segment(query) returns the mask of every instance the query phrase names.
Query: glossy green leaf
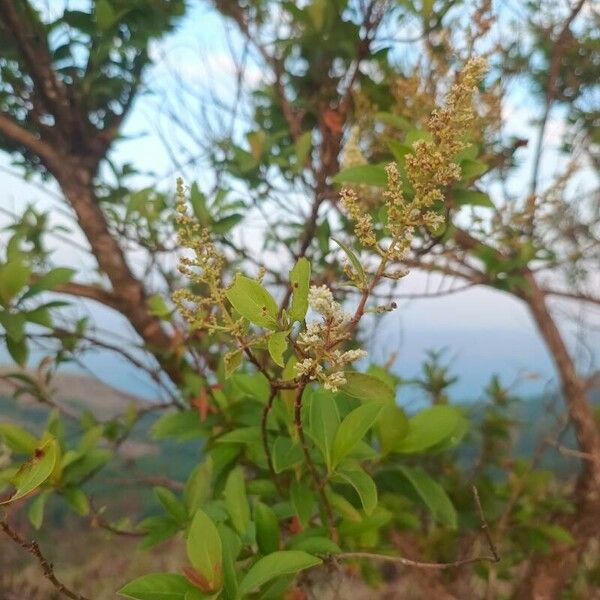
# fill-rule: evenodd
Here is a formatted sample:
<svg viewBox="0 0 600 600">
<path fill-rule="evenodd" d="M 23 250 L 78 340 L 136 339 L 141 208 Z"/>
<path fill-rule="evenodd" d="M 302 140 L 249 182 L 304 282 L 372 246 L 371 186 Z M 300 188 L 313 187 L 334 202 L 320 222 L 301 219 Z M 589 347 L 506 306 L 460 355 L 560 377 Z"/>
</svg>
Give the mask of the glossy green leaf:
<svg viewBox="0 0 600 600">
<path fill-rule="evenodd" d="M 455 508 L 443 488 L 424 471 L 421 469 L 412 468 L 401 466 L 399 469 L 413 487 L 415 491 L 432 513 L 434 519 L 443 525 L 452 529 L 456 529 L 457 525 L 457 516 Z"/>
<path fill-rule="evenodd" d="M 377 489 L 374 480 L 364 470 L 359 467 L 348 467 L 343 469 L 338 470 L 336 474 L 336 479 L 344 482 L 352 486 L 358 494 L 366 514 L 370 515 L 377 505 L 378 499 Z"/>
<path fill-rule="evenodd" d="M 287 340 L 288 332 L 286 331 L 281 331 L 279 332 L 275 332 L 270 335 L 268 341 L 268 350 L 271 357 L 275 363 L 281 367 L 285 367 L 284 354 L 287 350 L 288 344 Z"/>
<path fill-rule="evenodd" d="M 387 176 L 384 167 L 379 165 L 359 165 L 342 169 L 337 175 L 333 177 L 333 182 L 342 184 L 349 183 L 361 184 L 378 187 L 385 187 L 387 184 Z"/>
<path fill-rule="evenodd" d="M 369 430 L 376 422 L 382 411 L 384 404 L 379 402 L 368 402 L 355 409 L 346 416 L 341 423 L 336 433 L 332 451 L 332 467 L 335 468 L 357 445 Z"/>
<path fill-rule="evenodd" d="M 395 403 L 387 403 L 383 409 L 381 416 L 377 424 L 377 431 L 381 446 L 382 451 L 387 454 L 395 450 L 401 443 L 408 433 L 409 429 L 409 422 L 403 410 L 399 407 Z"/>
<path fill-rule="evenodd" d="M 194 516 L 187 536 L 186 549 L 188 558 L 193 567 L 203 576 L 213 590 L 220 589 L 222 582 L 222 545 L 219 533 L 212 519 L 202 510 L 198 510 Z"/>
<path fill-rule="evenodd" d="M 255 324 L 268 329 L 275 329 L 277 326 L 277 319 L 278 307 L 272 295 L 256 280 L 237 274 L 233 284 L 225 292 L 226 297 L 239 314 Z"/>
<path fill-rule="evenodd" d="M 291 501 L 297 515 L 302 525 L 306 527 L 309 523 L 314 509 L 316 499 L 310 487 L 305 483 L 301 481 L 295 481 L 291 483 L 290 492 Z"/>
<path fill-rule="evenodd" d="M 452 198 L 457 206 L 476 206 L 490 208 L 494 208 L 494 204 L 491 200 L 489 195 L 485 193 L 473 190 L 455 189 L 452 192 Z"/>
<path fill-rule="evenodd" d="M 291 540 L 289 547 L 290 550 L 301 550 L 311 554 L 322 555 L 326 555 L 340 553 L 341 551 L 339 546 L 329 538 L 321 536 L 310 536 L 297 541 Z"/>
<path fill-rule="evenodd" d="M 245 481 L 243 471 L 241 467 L 237 467 L 231 471 L 227 479 L 224 490 L 224 494 L 225 504 L 233 525 L 237 532 L 242 536 L 246 533 L 250 519 L 250 510 L 246 493 Z"/>
<path fill-rule="evenodd" d="M 332 454 L 332 450 L 336 433 L 340 423 L 340 418 L 336 403 L 333 394 L 322 391 L 318 391 L 313 394 L 310 405 L 308 433 L 317 447 L 318 447 L 324 458 L 329 471 L 331 468 Z"/>
<path fill-rule="evenodd" d="M 30 455 L 34 452 L 38 444 L 37 438 L 23 428 L 15 424 L 9 423 L 0 423 L 0 437 L 12 451 Z"/>
<path fill-rule="evenodd" d="M 346 379 L 346 383 L 342 388 L 343 392 L 362 401 L 370 401 L 395 402 L 395 394 L 393 389 L 379 379 L 371 375 L 364 373 L 352 371 L 346 371 L 344 375 Z"/>
<path fill-rule="evenodd" d="M 87 516 L 90 510 L 90 506 L 88 498 L 84 492 L 79 487 L 68 487 L 61 491 L 63 496 L 73 511 L 80 516 Z"/>
<path fill-rule="evenodd" d="M 407 434 L 394 449 L 401 453 L 415 453 L 422 452 L 452 438 L 464 419 L 459 409 L 448 405 L 438 405 L 425 409 L 409 419 L 409 429 Z"/>
<path fill-rule="evenodd" d="M 348 258 L 354 269 L 354 271 L 357 275 L 359 284 L 363 285 L 366 279 L 365 273 L 362 264 L 352 249 L 348 246 L 335 238 L 331 238 L 342 250 Z"/>
<path fill-rule="evenodd" d="M 189 600 L 188 594 L 194 594 L 193 598 L 202 598 L 203 595 L 197 596 L 199 590 L 192 585 L 184 576 L 170 573 L 155 573 L 142 576 L 132 581 L 127 584 L 117 592 L 120 596 L 134 600 Z"/>
<path fill-rule="evenodd" d="M 256 540 L 259 548 L 262 554 L 269 554 L 278 550 L 280 545 L 280 531 L 278 519 L 272 509 L 262 502 L 257 502 L 254 508 L 254 518 L 256 529 Z"/>
<path fill-rule="evenodd" d="M 273 444 L 272 453 L 272 457 L 274 469 L 277 474 L 291 468 L 299 463 L 303 460 L 303 454 L 301 449 L 298 445 L 294 444 L 290 438 L 282 436 L 278 436 Z"/>
<path fill-rule="evenodd" d="M 59 267 L 51 270 L 37 279 L 29 288 L 26 293 L 22 296 L 22 300 L 24 300 L 40 293 L 40 292 L 53 290 L 58 286 L 71 280 L 75 272 L 74 269 L 63 267 Z"/>
<path fill-rule="evenodd" d="M 47 500 L 50 494 L 50 490 L 46 490 L 38 495 L 31 503 L 28 509 L 28 518 L 35 530 L 39 530 L 43 523 L 45 508 Z"/>
<path fill-rule="evenodd" d="M 301 257 L 297 262 L 290 272 L 290 283 L 292 291 L 291 305 L 289 311 L 289 315 L 292 321 L 302 321 L 307 313 L 308 307 L 308 296 L 310 283 L 311 269 L 310 262 L 305 257 Z"/>
<path fill-rule="evenodd" d="M 8 504 L 26 496 L 32 492 L 45 482 L 51 475 L 55 467 L 58 455 L 58 443 L 53 437 L 40 447 L 35 450 L 34 457 L 22 466 L 20 468 L 13 479 L 13 483 L 16 489 L 13 495 L 7 500 L 0 502 L 0 505 Z"/>
<path fill-rule="evenodd" d="M 153 489 L 155 495 L 164 509 L 176 522 L 183 523 L 187 520 L 188 514 L 185 506 L 175 495 L 171 490 L 161 486 L 155 486 Z"/>
<path fill-rule="evenodd" d="M 198 438 L 204 434 L 204 429 L 199 419 L 198 412 L 194 410 L 186 410 L 188 411 L 173 412 L 167 413 L 161 416 L 152 426 L 152 435 L 154 439 L 174 438 L 183 441 Z"/>
<path fill-rule="evenodd" d="M 301 571 L 318 565 L 322 563 L 321 559 L 302 551 L 293 550 L 289 551 L 280 551 L 272 553 L 257 561 L 249 570 L 241 582 L 239 588 L 240 595 L 243 596 L 260 587 L 266 583 L 282 575 L 295 574 Z"/>
<path fill-rule="evenodd" d="M 0 266 L 0 303 L 7 306 L 10 302 L 25 286 L 31 274 L 31 270 L 25 263 L 18 259 L 14 259 Z"/>
</svg>

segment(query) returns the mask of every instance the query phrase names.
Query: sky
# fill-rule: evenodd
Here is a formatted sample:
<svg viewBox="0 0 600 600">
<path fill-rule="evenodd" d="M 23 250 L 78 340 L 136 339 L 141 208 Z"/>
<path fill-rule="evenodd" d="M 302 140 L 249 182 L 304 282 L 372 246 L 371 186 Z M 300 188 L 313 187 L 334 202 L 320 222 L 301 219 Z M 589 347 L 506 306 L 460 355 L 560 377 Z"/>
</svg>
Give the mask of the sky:
<svg viewBox="0 0 600 600">
<path fill-rule="evenodd" d="M 369 342 L 369 352 L 375 361 L 385 363 L 393 352 L 397 357 L 393 369 L 405 378 L 414 377 L 427 350 L 446 348 L 446 355 L 460 381 L 451 388 L 451 395 L 458 399 L 474 399 L 480 397 L 482 388 L 495 372 L 524 395 L 540 393 L 555 376 L 552 362 L 525 306 L 506 294 L 481 287 L 435 299 L 401 300 L 397 310 L 385 316 Z M 224 89 L 235 72 L 222 22 L 211 10 L 197 4 L 173 34 L 151 49 L 158 63 L 147 74 L 148 88 L 164 80 L 166 69 L 176 66 L 187 85 L 205 85 L 210 73 L 210 85 Z M 157 130 L 156 97 L 144 95 L 136 103 L 124 129 L 124 138 L 111 157 L 118 162 L 131 162 L 143 172 L 153 172 L 163 187 L 173 186 L 177 176 Z M 8 158 L 0 155 L 0 207 L 19 214 L 25 204 L 31 202 L 39 209 L 50 210 L 54 223 L 70 222 L 60 211 L 61 202 L 51 194 L 6 172 L 11 169 Z M 159 392 L 146 380 L 120 360 L 105 352 L 93 352 L 83 359 L 84 367 L 114 387 L 154 399 Z M 510 133 L 531 139 L 536 139 L 531 121 L 537 115 L 526 90 L 517 88 L 509 94 L 503 110 L 512 123 Z M 102 329 L 116 333 L 126 339 L 132 339 L 131 327 L 119 316 L 90 302 L 76 301 L 70 315 L 89 315 Z M 71 245 L 55 240 L 54 261 L 78 268 L 83 274 L 93 271 L 93 262 L 82 252 L 74 251 Z M 404 294 L 437 289 L 438 280 L 420 273 L 411 273 L 403 282 L 400 292 Z M 550 178 L 559 167 L 556 156 L 551 152 L 545 157 L 542 178 Z M 557 140 L 564 125 L 558 115 L 548 126 L 548 141 Z M 579 331 L 566 318 L 561 323 L 574 349 Z M 530 142 L 529 149 L 522 149 L 522 181 L 532 167 L 528 154 L 534 144 Z M 264 75 L 258 65 L 252 65 L 248 77 L 249 85 L 260 82 Z M 186 177 L 194 177 L 202 188 L 207 173 L 186 170 Z M 586 316 L 597 322 L 600 315 L 592 311 Z M 0 363 L 7 361 L 6 352 L 0 348 Z M 6 223 L 6 216 L 0 215 L 0 224 Z"/>
</svg>

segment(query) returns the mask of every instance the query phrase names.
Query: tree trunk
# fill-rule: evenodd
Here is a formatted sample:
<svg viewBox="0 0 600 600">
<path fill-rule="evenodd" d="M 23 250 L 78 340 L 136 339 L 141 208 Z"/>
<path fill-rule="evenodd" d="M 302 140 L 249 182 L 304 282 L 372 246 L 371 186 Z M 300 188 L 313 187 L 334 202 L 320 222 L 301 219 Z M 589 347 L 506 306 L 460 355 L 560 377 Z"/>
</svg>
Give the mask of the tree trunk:
<svg viewBox="0 0 600 600">
<path fill-rule="evenodd" d="M 576 512 L 560 521 L 560 525 L 569 530 L 575 541 L 572 545 L 558 544 L 548 556 L 533 557 L 514 595 L 515 600 L 557 600 L 580 563 L 580 557 L 592 540 L 597 540 L 600 535 L 600 431 L 595 420 L 591 405 L 588 400 L 583 382 L 577 375 L 575 367 L 560 332 L 547 307 L 544 296 L 531 272 L 527 271 L 525 275 L 530 288 L 522 294 L 552 355 L 561 379 L 562 389 L 570 420 L 574 427 L 580 450 L 590 456 L 584 462 L 582 471 L 578 479 L 575 496 Z"/>
<path fill-rule="evenodd" d="M 561 380 L 562 389 L 570 420 L 574 427 L 580 450 L 590 456 L 584 462 L 583 469 L 578 481 L 578 498 L 585 504 L 597 505 L 600 501 L 600 432 L 590 403 L 587 397 L 584 382 L 577 374 L 574 364 L 560 332 L 546 304 L 544 296 L 532 273 L 528 271 L 525 275 L 530 288 L 523 294 L 523 298 L 527 303 L 542 336 L 551 353 Z"/>
<path fill-rule="evenodd" d="M 116 239 L 111 235 L 104 215 L 99 207 L 92 188 L 92 178 L 87 169 L 76 164 L 67 164 L 64 170 L 54 173 L 68 201 L 76 214 L 78 222 L 90 245 L 92 252 L 102 272 L 108 277 L 117 300 L 117 308 L 129 321 L 172 380 L 176 383 L 180 380 L 180 374 L 171 348 L 172 338 L 163 328 L 159 320 L 149 312 L 146 293 L 142 282 L 137 279 L 128 266 L 123 252 Z"/>
</svg>

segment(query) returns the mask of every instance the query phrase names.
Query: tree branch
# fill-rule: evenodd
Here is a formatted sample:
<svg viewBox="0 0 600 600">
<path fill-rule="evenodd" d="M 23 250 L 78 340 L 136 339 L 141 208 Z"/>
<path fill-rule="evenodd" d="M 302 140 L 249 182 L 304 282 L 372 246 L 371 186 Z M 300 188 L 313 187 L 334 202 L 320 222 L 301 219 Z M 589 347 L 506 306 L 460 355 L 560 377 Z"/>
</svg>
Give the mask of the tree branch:
<svg viewBox="0 0 600 600">
<path fill-rule="evenodd" d="M 43 571 L 44 575 L 57 590 L 65 596 L 73 600 L 89 600 L 88 598 L 71 590 L 64 585 L 56 576 L 53 569 L 53 565 L 45 558 L 41 551 L 37 542 L 33 541 L 29 542 L 22 537 L 16 532 L 3 517 L 0 521 L 0 527 L 8 537 L 32 555 L 40 565 Z"/>
</svg>

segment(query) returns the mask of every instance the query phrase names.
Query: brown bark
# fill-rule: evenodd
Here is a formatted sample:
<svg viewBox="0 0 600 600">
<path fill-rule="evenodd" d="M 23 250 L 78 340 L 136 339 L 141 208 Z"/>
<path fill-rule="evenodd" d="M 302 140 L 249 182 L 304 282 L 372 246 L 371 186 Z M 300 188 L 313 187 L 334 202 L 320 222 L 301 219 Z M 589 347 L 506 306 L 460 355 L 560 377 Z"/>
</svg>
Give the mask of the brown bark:
<svg viewBox="0 0 600 600">
<path fill-rule="evenodd" d="M 78 222 L 90 245 L 93 254 L 101 270 L 108 278 L 113 289 L 112 306 L 124 315 L 157 358 L 173 381 L 179 381 L 179 373 L 171 353 L 172 338 L 162 327 L 160 321 L 150 313 L 147 304 L 147 296 L 142 282 L 133 274 L 117 241 L 111 234 L 103 213 L 98 204 L 93 191 L 90 173 L 74 161 L 65 161 L 65 167 L 58 172 L 54 173 L 68 201 L 76 214 Z"/>
<path fill-rule="evenodd" d="M 584 504 L 597 505 L 600 501 L 600 432 L 590 403 L 587 397 L 585 381 L 577 375 L 575 367 L 562 336 L 547 306 L 543 293 L 531 272 L 527 271 L 525 275 L 529 287 L 522 295 L 530 310 L 541 334 L 551 353 L 561 380 L 562 388 L 570 419 L 574 427 L 580 450 L 589 455 L 591 459 L 584 461 L 578 487 L 579 497 Z"/>
</svg>

